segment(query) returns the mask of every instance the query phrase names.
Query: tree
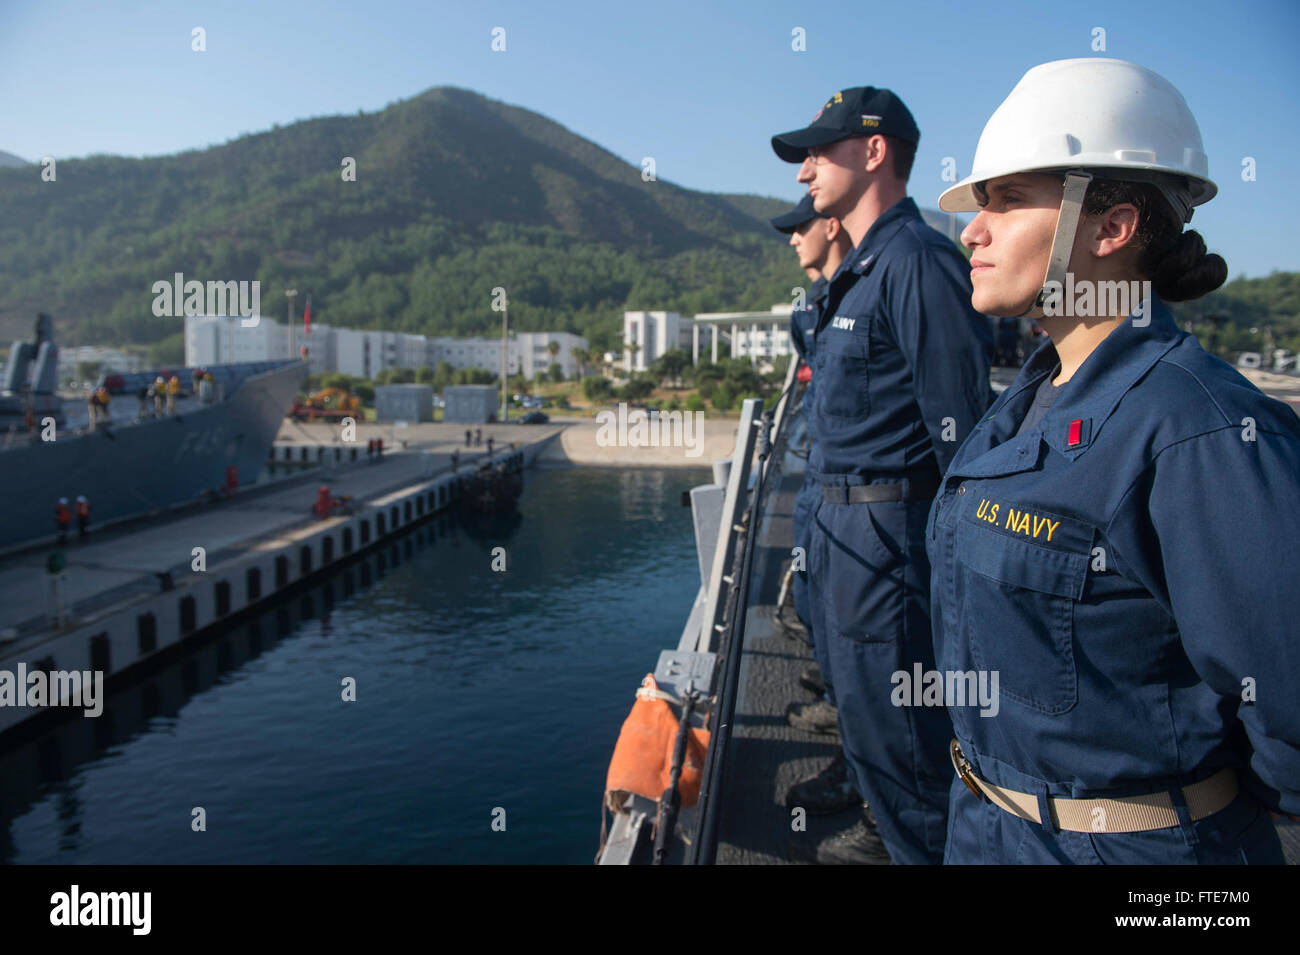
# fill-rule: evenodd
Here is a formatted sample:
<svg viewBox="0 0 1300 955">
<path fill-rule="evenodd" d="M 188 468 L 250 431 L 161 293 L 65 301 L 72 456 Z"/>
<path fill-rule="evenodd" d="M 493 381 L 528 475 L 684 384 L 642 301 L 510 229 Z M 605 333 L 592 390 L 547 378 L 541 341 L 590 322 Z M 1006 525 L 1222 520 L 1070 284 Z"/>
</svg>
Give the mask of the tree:
<svg viewBox="0 0 1300 955">
<path fill-rule="evenodd" d="M 570 353 L 578 367 L 578 377 L 580 381 L 585 375 L 586 366 L 591 360 L 591 355 L 586 349 L 578 348 L 573 348 Z"/>
<path fill-rule="evenodd" d="M 627 372 L 631 373 L 635 364 L 635 358 L 640 350 L 640 345 L 632 340 L 624 344 L 623 348 L 628 354 L 626 365 Z"/>
<path fill-rule="evenodd" d="M 552 362 L 549 367 L 549 376 L 552 382 L 558 383 L 564 381 L 564 378 L 562 366 L 556 362 Z"/>
<path fill-rule="evenodd" d="M 660 382 L 667 380 L 673 383 L 667 387 L 678 387 L 681 373 L 690 363 L 690 358 L 684 350 L 680 349 L 668 350 L 653 363 L 653 370 Z"/>
<path fill-rule="evenodd" d="M 155 367 L 163 367 L 184 364 L 184 332 L 179 332 L 165 338 L 150 346 L 148 355 L 149 359 L 149 364 Z"/>
<path fill-rule="evenodd" d="M 631 401 L 639 400 L 647 397 L 654 391 L 655 381 L 650 377 L 638 374 L 631 377 L 625 385 L 616 390 L 620 400 Z"/>
<path fill-rule="evenodd" d="M 582 385 L 583 394 L 590 402 L 601 402 L 608 398 L 612 390 L 609 380 L 603 377 L 591 377 L 583 380 Z"/>
<path fill-rule="evenodd" d="M 727 411 L 732 407 L 734 400 L 733 393 L 729 387 L 726 381 L 718 385 L 713 394 L 712 403 L 715 409 L 719 411 Z"/>
<path fill-rule="evenodd" d="M 561 347 L 558 342 L 552 340 L 546 345 L 546 349 L 551 358 L 552 364 L 554 364 L 561 349 Z M 563 380 L 562 378 L 554 380 Z"/>
</svg>

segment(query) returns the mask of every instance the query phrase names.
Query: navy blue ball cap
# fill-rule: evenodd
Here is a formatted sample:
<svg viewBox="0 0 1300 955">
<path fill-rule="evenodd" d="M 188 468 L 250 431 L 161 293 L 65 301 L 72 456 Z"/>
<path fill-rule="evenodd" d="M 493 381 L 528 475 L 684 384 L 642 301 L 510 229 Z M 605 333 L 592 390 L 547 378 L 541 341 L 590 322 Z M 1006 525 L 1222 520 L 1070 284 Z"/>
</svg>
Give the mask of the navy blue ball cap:
<svg viewBox="0 0 1300 955">
<path fill-rule="evenodd" d="M 801 163 L 806 157 L 808 147 L 822 146 L 855 136 L 889 135 L 914 145 L 919 143 L 920 131 L 912 115 L 900 98 L 891 91 L 867 86 L 847 89 L 835 93 L 819 110 L 808 127 L 772 136 L 772 147 L 780 159 L 792 163 Z"/>
<path fill-rule="evenodd" d="M 814 207 L 811 195 L 805 194 L 798 204 L 791 210 L 770 220 L 771 225 L 780 232 L 789 235 L 805 223 L 815 218 L 826 218 L 823 214 L 817 211 Z"/>
</svg>

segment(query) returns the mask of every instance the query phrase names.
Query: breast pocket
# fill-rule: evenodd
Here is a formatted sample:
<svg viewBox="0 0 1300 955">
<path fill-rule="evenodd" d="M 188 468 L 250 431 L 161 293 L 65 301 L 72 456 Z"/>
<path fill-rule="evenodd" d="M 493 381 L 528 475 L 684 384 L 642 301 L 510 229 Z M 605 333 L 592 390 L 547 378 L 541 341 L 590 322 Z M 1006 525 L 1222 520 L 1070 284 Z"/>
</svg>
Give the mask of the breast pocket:
<svg viewBox="0 0 1300 955">
<path fill-rule="evenodd" d="M 999 695 L 1026 707 L 1050 715 L 1065 713 L 1078 702 L 1074 644 L 1074 612 L 1085 586 L 1092 538 L 1090 527 L 1037 510 L 1031 517 L 1058 523 L 1054 546 L 1048 546 L 963 519 L 957 529 L 959 631 L 969 647 L 972 661 L 982 670 L 998 674 Z"/>
<path fill-rule="evenodd" d="M 831 328 L 823 331 L 815 345 L 821 362 L 817 392 L 819 413 L 825 418 L 835 421 L 860 421 L 866 417 L 870 409 L 868 372 L 870 355 L 869 338 L 865 331 L 853 331 Z M 857 322 L 867 322 L 867 318 L 858 318 Z"/>
</svg>

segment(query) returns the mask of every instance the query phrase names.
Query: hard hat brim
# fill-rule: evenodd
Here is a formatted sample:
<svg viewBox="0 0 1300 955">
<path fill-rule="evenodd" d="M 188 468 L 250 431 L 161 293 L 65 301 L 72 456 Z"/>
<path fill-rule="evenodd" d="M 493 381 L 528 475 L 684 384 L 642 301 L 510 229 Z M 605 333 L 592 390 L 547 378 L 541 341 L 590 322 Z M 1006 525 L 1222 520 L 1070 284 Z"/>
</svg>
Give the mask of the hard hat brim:
<svg viewBox="0 0 1300 955">
<path fill-rule="evenodd" d="M 1173 176 L 1177 175 L 1188 180 L 1192 187 L 1192 206 L 1210 201 L 1218 192 L 1217 186 L 1212 180 L 1186 173 L 1171 173 L 1167 167 L 1150 163 L 1089 161 L 1081 157 L 1081 161 L 1067 167 L 1056 163 L 1039 166 L 1017 166 L 1013 168 L 972 174 L 941 193 L 938 202 L 939 210 L 950 213 L 965 212 L 979 212 L 981 208 L 974 187 L 979 183 L 1019 173 L 1063 173 L 1069 169 L 1082 169 L 1104 179 L 1127 180 L 1125 172 L 1142 173 L 1147 175 L 1131 177 L 1133 181 L 1149 181 L 1153 174 Z"/>
</svg>

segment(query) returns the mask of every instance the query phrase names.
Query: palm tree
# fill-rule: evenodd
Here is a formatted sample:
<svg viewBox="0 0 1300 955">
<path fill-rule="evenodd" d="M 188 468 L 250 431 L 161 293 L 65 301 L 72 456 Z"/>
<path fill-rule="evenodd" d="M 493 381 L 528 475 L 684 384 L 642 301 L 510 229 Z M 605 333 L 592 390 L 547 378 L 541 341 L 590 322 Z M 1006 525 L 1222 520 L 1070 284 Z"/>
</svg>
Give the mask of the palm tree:
<svg viewBox="0 0 1300 955">
<path fill-rule="evenodd" d="M 586 349 L 578 348 L 574 348 L 569 352 L 578 366 L 578 377 L 580 381 L 585 375 L 586 364 L 592 361 L 592 356 Z"/>
<path fill-rule="evenodd" d="M 624 349 L 628 354 L 627 365 L 626 369 L 629 375 L 632 373 L 636 355 L 640 349 L 640 345 L 632 340 L 624 344 Z"/>
</svg>

